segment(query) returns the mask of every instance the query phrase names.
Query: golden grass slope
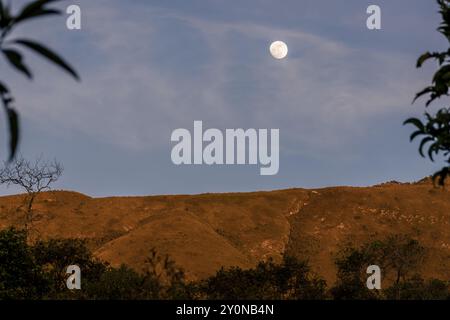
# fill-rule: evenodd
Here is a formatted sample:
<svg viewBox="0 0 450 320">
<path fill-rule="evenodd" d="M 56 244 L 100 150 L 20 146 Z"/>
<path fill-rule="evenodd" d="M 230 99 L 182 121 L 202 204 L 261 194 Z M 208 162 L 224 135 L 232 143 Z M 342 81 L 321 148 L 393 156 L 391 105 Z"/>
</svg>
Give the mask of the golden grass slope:
<svg viewBox="0 0 450 320">
<path fill-rule="evenodd" d="M 348 243 L 358 244 L 371 240 L 382 238 L 389 234 L 410 234 L 431 250 L 422 271 L 425 276 L 450 280 L 450 192 L 434 188 L 430 182 L 414 184 L 401 184 L 393 183 L 364 188 L 338 187 L 313 190 L 295 189 L 267 192 L 164 196 L 92 198 L 75 192 L 58 191 L 41 194 L 34 207 L 36 217 L 33 227 L 37 236 L 45 238 L 85 238 L 96 255 L 116 266 L 125 263 L 139 271 L 143 269 L 145 261 L 152 247 L 162 254 L 169 254 L 185 271 L 189 280 L 207 277 L 223 266 L 239 266 L 246 268 L 253 266 L 260 260 L 272 257 L 278 260 L 284 252 L 309 260 L 314 270 L 332 284 L 335 278 L 334 256 L 341 246 Z M 23 199 L 23 195 L 0 197 L 0 228 L 22 224 L 23 211 L 17 209 Z"/>
</svg>

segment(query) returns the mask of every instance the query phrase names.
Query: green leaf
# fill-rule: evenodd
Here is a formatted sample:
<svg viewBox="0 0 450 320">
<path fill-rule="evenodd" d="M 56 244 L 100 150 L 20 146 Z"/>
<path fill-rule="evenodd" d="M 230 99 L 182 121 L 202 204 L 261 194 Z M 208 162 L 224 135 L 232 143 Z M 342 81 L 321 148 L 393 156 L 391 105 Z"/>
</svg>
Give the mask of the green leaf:
<svg viewBox="0 0 450 320">
<path fill-rule="evenodd" d="M 446 65 L 444 66 L 443 66 L 437 71 L 433 77 L 432 81 L 437 83 L 438 82 L 440 81 L 447 72 L 450 72 L 450 65 Z"/>
<path fill-rule="evenodd" d="M 425 52 L 427 53 L 422 54 L 419 58 L 417 62 L 417 63 L 416 67 L 418 68 L 422 67 L 423 63 L 427 60 L 432 56 L 430 52 Z"/>
<path fill-rule="evenodd" d="M 422 123 L 420 119 L 416 118 L 410 118 L 403 122 L 403 125 L 412 124 L 416 126 L 417 128 L 423 132 L 425 128 L 424 124 Z"/>
<path fill-rule="evenodd" d="M 426 157 L 425 156 L 423 152 L 423 149 L 426 143 L 433 141 L 434 141 L 434 138 L 430 137 L 427 137 L 423 139 L 419 147 L 419 152 L 422 157 Z"/>
<path fill-rule="evenodd" d="M 19 141 L 19 118 L 18 114 L 15 110 L 11 108 L 7 108 L 8 121 L 9 125 L 10 138 L 9 149 L 9 161 L 13 160 L 16 153 Z"/>
<path fill-rule="evenodd" d="M 423 90 L 417 93 L 413 101 L 413 103 L 420 97 L 425 94 L 428 93 L 433 92 L 434 88 L 433 86 L 430 86 L 423 89 Z"/>
<path fill-rule="evenodd" d="M 23 59 L 22 55 L 18 52 L 14 50 L 8 49 L 3 49 L 2 51 L 11 65 L 31 79 L 33 78 L 32 74 L 29 70 L 27 66 L 23 63 Z"/>
<path fill-rule="evenodd" d="M 1 82 L 0 83 L 0 95 L 4 94 L 9 93 L 9 90 L 6 85 Z"/>
<path fill-rule="evenodd" d="M 3 5 L 3 2 L 0 0 L 0 26 L 1 28 L 5 28 L 7 26 L 11 23 L 12 19 L 10 12 L 10 8 L 7 6 Z"/>
<path fill-rule="evenodd" d="M 61 12 L 58 10 L 48 9 L 44 8 L 45 6 L 46 5 L 52 2 L 56 2 L 60 0 L 38 0 L 33 2 L 32 2 L 25 6 L 18 15 L 15 20 L 17 22 L 34 17 L 45 14 L 58 14 Z"/>
<path fill-rule="evenodd" d="M 60 57 L 55 53 L 49 49 L 35 42 L 28 40 L 22 39 L 18 39 L 13 42 L 26 47 L 36 52 L 54 63 L 66 71 L 74 77 L 78 81 L 80 80 L 79 76 L 73 68 Z"/>
<path fill-rule="evenodd" d="M 410 141 L 412 141 L 418 136 L 424 134 L 424 132 L 419 130 L 411 134 L 410 139 Z"/>
<path fill-rule="evenodd" d="M 433 145 L 432 144 L 428 151 L 428 155 L 431 161 L 434 162 L 433 152 L 435 154 L 437 154 L 438 150 L 438 146 L 435 142 Z"/>
</svg>

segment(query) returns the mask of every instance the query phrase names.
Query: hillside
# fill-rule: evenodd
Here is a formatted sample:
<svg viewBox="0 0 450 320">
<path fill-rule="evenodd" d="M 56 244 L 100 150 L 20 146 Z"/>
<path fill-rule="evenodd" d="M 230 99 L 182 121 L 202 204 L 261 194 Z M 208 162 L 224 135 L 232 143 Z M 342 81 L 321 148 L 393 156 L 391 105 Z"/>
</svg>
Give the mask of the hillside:
<svg viewBox="0 0 450 320">
<path fill-rule="evenodd" d="M 425 182 L 410 184 L 389 183 L 371 187 L 336 187 L 312 190 L 295 189 L 267 192 L 164 196 L 94 198 L 74 192 L 58 191 L 43 193 L 37 200 L 34 208 L 37 213 L 34 228 L 41 238 L 86 238 L 96 255 L 114 265 L 127 264 L 140 271 L 150 249 L 154 247 L 158 252 L 170 255 L 185 271 L 189 279 L 203 278 L 213 273 L 222 266 L 252 267 L 259 260 L 269 257 L 279 259 L 284 251 L 301 258 L 308 259 L 316 272 L 332 284 L 335 276 L 334 255 L 341 246 L 349 242 L 357 244 L 396 233 L 407 233 L 420 240 L 429 250 L 427 261 L 422 270 L 424 276 L 450 279 L 450 191 L 434 188 L 431 183 Z M 0 197 L 0 228 L 20 224 L 23 212 L 17 210 L 23 200 L 23 195 Z"/>
</svg>

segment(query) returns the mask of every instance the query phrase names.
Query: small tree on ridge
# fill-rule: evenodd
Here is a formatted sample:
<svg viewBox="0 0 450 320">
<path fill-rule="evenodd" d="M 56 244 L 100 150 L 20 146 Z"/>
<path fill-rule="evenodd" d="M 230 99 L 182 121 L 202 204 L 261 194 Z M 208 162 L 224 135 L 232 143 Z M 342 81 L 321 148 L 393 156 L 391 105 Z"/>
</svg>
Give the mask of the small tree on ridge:
<svg viewBox="0 0 450 320">
<path fill-rule="evenodd" d="M 14 185 L 23 189 L 26 193 L 25 202 L 26 206 L 25 217 L 25 228 L 27 231 L 33 220 L 33 204 L 39 193 L 50 190 L 53 183 L 57 181 L 62 174 L 63 168 L 61 164 L 55 160 L 51 161 L 46 161 L 42 160 L 42 157 L 38 157 L 34 162 L 25 159 L 23 156 L 19 155 L 11 162 L 5 162 L 3 167 L 0 171 L 0 183 L 9 186 Z"/>
</svg>

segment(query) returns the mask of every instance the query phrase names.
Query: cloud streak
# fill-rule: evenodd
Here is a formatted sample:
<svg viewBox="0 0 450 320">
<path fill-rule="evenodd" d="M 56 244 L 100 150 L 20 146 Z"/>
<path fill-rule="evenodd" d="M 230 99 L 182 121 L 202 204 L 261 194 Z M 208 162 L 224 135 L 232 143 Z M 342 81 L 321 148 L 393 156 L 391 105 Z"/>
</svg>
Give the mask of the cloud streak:
<svg viewBox="0 0 450 320">
<path fill-rule="evenodd" d="M 37 68 L 37 83 L 28 83 L 10 72 L 6 73 L 19 100 L 20 111 L 30 122 L 47 127 L 55 136 L 71 130 L 120 150 L 159 154 L 170 147 L 170 133 L 177 128 L 191 128 L 194 120 L 202 120 L 205 126 L 219 128 L 280 128 L 281 154 L 301 163 L 303 158 L 332 158 L 336 161 L 352 158 L 365 159 L 361 149 L 355 149 L 355 144 L 362 144 L 372 134 L 367 128 L 374 128 L 374 118 L 378 121 L 410 112 L 409 105 L 415 92 L 428 81 L 428 75 L 415 72 L 414 67 L 416 53 L 383 46 L 364 46 L 344 36 L 311 31 L 314 26 L 288 25 L 276 24 L 259 19 L 239 17 L 219 19 L 203 18 L 185 11 L 157 6 L 141 1 L 125 5 L 119 1 L 98 1 L 82 2 L 83 17 L 83 30 L 78 33 L 71 32 L 53 25 L 46 25 L 39 29 L 23 29 L 24 33 L 46 38 L 54 48 L 62 48 L 63 53 L 76 65 L 82 76 L 82 84 L 76 84 L 38 60 L 29 61 Z M 289 57 L 278 62 L 270 57 L 268 48 L 271 41 L 280 39 L 289 44 Z M 353 9 L 344 28 L 357 28 Z M 163 168 L 169 179 L 173 178 L 169 157 L 167 167 Z M 367 32 L 366 36 L 379 41 L 381 36 Z M 315 12 L 312 2 L 308 2 L 309 11 Z M 227 4 L 214 2 L 215 9 Z M 381 132 L 385 124 L 380 123 Z"/>
</svg>

